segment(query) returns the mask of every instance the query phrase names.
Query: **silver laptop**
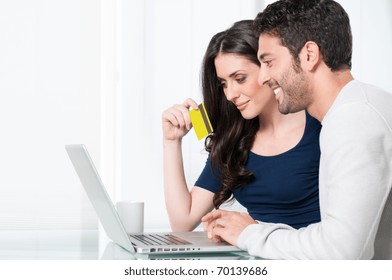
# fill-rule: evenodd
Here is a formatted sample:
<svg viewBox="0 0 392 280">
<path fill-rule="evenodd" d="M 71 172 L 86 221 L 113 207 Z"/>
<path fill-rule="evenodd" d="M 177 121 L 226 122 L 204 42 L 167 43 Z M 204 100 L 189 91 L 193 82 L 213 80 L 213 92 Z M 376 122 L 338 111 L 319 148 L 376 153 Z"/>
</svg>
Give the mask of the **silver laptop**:
<svg viewBox="0 0 392 280">
<path fill-rule="evenodd" d="M 109 238 L 122 247 L 132 253 L 160 254 L 185 253 L 228 252 L 233 252 L 240 251 L 240 249 L 227 243 L 215 243 L 208 239 L 206 232 L 183 232 L 179 233 L 175 232 L 155 233 L 139 233 L 128 235 L 110 198 L 106 190 L 91 158 L 85 146 L 81 144 L 67 145 L 65 147 L 68 154 L 84 188 L 98 216 L 105 231 Z"/>
</svg>

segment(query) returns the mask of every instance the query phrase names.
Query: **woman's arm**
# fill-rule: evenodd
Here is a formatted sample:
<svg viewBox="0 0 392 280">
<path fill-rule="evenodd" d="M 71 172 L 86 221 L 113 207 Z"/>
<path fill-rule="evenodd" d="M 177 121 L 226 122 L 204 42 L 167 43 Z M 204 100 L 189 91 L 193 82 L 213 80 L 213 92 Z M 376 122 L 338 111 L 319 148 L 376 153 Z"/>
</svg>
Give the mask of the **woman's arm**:
<svg viewBox="0 0 392 280">
<path fill-rule="evenodd" d="M 166 206 L 170 222 L 171 227 L 173 231 L 189 231 L 194 229 L 200 222 L 201 217 L 213 208 L 212 197 L 213 199 L 213 193 L 198 187 L 193 187 L 190 193 L 185 179 L 183 163 L 182 148 L 182 139 L 188 132 L 191 127 L 191 123 L 189 115 L 189 107 L 198 108 L 197 103 L 189 98 L 182 104 L 173 106 L 163 112 L 162 117 L 163 136 L 164 164 L 164 190 Z"/>
</svg>

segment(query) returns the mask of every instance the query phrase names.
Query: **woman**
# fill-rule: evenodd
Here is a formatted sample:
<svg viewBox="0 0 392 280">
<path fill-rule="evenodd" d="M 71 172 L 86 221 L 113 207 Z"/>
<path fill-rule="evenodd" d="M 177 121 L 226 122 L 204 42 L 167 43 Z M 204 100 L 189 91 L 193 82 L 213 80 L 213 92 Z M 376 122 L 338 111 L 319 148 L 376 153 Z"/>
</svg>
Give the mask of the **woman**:
<svg viewBox="0 0 392 280">
<path fill-rule="evenodd" d="M 318 170 L 320 154 L 318 138 L 321 126 L 319 122 L 303 111 L 293 114 L 283 115 L 279 112 L 273 91 L 266 85 L 259 85 L 258 80 L 260 64 L 257 58 L 258 36 L 254 33 L 251 19 L 235 23 L 231 28 L 215 35 L 211 40 L 205 54 L 202 67 L 202 87 L 204 103 L 215 131 L 206 138 L 205 147 L 209 154 L 205 168 L 190 192 L 185 179 L 182 160 L 181 141 L 191 127 L 189 108 L 197 109 L 197 103 L 190 99 L 179 105 L 174 105 L 163 112 L 162 116 L 164 155 L 164 185 L 166 205 L 172 231 L 191 231 L 200 223 L 200 218 L 213 209 L 234 198 L 246 208 L 253 219 L 266 222 L 283 223 L 299 228 L 320 221 L 318 193 Z"/>
</svg>

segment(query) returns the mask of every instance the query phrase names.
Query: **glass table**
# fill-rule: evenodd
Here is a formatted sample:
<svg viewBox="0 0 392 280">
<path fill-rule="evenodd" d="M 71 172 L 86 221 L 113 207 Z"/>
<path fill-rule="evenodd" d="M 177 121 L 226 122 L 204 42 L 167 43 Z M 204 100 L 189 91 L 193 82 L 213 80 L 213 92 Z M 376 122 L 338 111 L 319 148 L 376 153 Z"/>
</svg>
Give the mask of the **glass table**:
<svg viewBox="0 0 392 280">
<path fill-rule="evenodd" d="M 39 260 L 96 260 L 100 259 L 107 260 L 130 260 L 139 259 L 143 260 L 154 259 L 174 259 L 178 260 L 189 259 L 197 260 L 210 259 L 224 260 L 229 259 L 237 260 L 242 259 L 257 259 L 250 256 L 245 252 L 227 253 L 182 254 L 174 255 L 160 255 L 132 254 L 126 250 L 109 240 L 106 235 L 98 230 L 4 230 L 0 232 L 0 260 L 30 260 L 34 259 Z"/>
</svg>

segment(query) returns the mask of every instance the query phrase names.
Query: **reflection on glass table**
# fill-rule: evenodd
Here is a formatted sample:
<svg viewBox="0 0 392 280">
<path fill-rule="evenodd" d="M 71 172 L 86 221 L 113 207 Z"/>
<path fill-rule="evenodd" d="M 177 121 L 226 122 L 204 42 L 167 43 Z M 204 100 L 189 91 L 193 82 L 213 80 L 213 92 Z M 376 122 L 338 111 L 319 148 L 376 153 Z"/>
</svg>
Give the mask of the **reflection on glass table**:
<svg viewBox="0 0 392 280">
<path fill-rule="evenodd" d="M 138 259 L 142 260 L 155 259 L 166 260 L 173 259 L 177 260 L 188 259 L 198 260 L 199 259 L 213 259 L 220 260 L 233 259 L 237 260 L 246 259 L 256 259 L 245 252 L 227 253 L 182 254 L 174 255 L 162 255 L 132 254 L 111 241 L 103 234 L 97 230 L 4 230 L 0 232 L 0 259 L 5 260 L 29 260 L 33 259 L 44 260 L 68 260 L 72 259 L 91 260 L 101 259 L 108 260 L 131 260 Z"/>
<path fill-rule="evenodd" d="M 98 230 L 4 230 L 0 232 L 0 259 L 17 260 L 29 260 L 33 259 L 44 260 L 56 259 L 59 260 L 82 259 L 94 260 L 99 258 L 98 234 Z"/>
<path fill-rule="evenodd" d="M 104 251 L 100 258 L 102 259 L 109 260 L 117 259 L 126 260 L 138 259 L 141 260 L 244 260 L 257 259 L 244 252 L 222 253 L 199 253 L 177 254 L 161 254 L 157 255 L 141 254 L 132 254 L 118 245 L 113 242 L 109 241 L 106 246 Z"/>
</svg>

